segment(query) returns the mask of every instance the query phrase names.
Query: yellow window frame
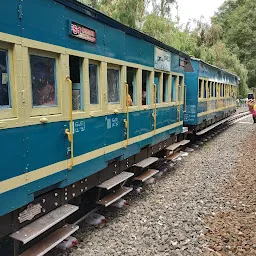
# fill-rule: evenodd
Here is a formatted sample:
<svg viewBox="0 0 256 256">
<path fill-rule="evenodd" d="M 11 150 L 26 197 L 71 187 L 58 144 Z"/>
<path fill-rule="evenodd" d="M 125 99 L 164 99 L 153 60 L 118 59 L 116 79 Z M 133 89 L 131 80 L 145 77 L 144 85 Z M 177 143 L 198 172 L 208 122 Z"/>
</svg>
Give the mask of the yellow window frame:
<svg viewBox="0 0 256 256">
<path fill-rule="evenodd" d="M 28 95 L 27 101 L 28 101 L 29 116 L 31 117 L 42 116 L 54 115 L 58 115 L 62 113 L 62 86 L 61 69 L 61 63 L 62 63 L 60 54 L 38 49 L 27 48 L 23 47 L 23 51 L 24 53 L 23 57 L 25 57 L 27 61 L 26 60 L 27 64 L 25 68 L 27 76 L 26 82 L 26 90 L 28 91 L 27 95 Z M 56 93 L 57 99 L 57 105 L 55 106 L 39 106 L 34 108 L 33 106 L 32 97 L 33 99 L 32 92 L 31 70 L 30 65 L 30 55 L 32 55 L 51 58 L 55 59 L 55 76 L 56 80 L 55 82 L 56 88 L 54 89 L 58 91 Z"/>
<path fill-rule="evenodd" d="M 10 119 L 19 117 L 18 116 L 18 105 L 21 106 L 23 105 L 23 102 L 22 102 L 25 98 L 23 85 L 22 80 L 22 66 L 21 59 L 22 61 L 21 52 L 21 47 L 18 45 L 13 44 L 0 41 L 0 49 L 2 50 L 6 50 L 7 52 L 8 63 L 7 61 L 8 74 L 9 98 L 9 99 L 11 106 L 3 107 L 0 108 L 0 120 Z M 19 97 L 16 96 L 21 96 Z"/>
</svg>

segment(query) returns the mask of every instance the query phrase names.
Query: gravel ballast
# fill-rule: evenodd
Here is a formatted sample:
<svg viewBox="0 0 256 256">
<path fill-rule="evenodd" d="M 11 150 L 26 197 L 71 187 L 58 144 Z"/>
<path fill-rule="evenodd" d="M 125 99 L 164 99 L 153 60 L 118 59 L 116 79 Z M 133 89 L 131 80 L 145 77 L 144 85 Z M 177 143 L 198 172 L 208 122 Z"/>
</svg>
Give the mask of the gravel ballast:
<svg viewBox="0 0 256 256">
<path fill-rule="evenodd" d="M 104 211 L 104 215 L 110 219 L 108 223 L 98 227 L 93 227 L 81 222 L 80 229 L 75 235 L 80 241 L 78 246 L 70 251 L 60 255 L 78 256 L 135 255 L 145 256 L 150 255 L 182 256 L 213 255 L 256 255 L 256 236 L 254 241 L 252 233 L 256 234 L 255 221 L 256 213 L 255 184 L 256 148 L 255 144 L 256 134 L 256 124 L 252 125 L 252 118 L 248 117 L 221 133 L 184 159 L 174 171 L 159 179 L 156 184 L 144 186 L 142 194 L 138 196 L 128 196 L 130 206 L 120 210 L 109 208 Z M 233 249 L 239 246 L 239 250 Z"/>
</svg>

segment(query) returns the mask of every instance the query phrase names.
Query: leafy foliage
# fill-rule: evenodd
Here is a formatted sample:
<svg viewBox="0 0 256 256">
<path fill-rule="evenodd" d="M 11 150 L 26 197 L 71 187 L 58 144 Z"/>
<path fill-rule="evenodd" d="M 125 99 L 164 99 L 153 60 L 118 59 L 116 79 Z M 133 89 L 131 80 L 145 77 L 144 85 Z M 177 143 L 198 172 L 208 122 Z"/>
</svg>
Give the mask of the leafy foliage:
<svg viewBox="0 0 256 256">
<path fill-rule="evenodd" d="M 256 76 L 255 72 L 252 71 L 256 69 L 256 58 L 250 58 L 250 54 L 256 55 L 255 46 L 254 50 L 248 51 L 248 45 L 252 44 L 256 45 L 256 37 L 252 24 L 256 24 L 256 20 L 249 21 L 243 10 L 239 7 L 251 0 L 227 0 L 220 9 L 217 15 L 214 17 L 212 25 L 206 24 L 198 20 L 195 28 L 191 29 L 189 22 L 185 28 L 179 27 L 177 23 L 173 22 L 170 13 L 172 8 L 177 8 L 177 2 L 174 0 L 160 0 L 156 1 L 152 0 L 80 0 L 102 11 L 113 18 L 133 28 L 138 29 L 147 34 L 190 55 L 203 60 L 211 64 L 227 70 L 239 76 L 241 80 L 240 85 L 240 97 L 245 96 L 247 92 L 247 83 L 248 73 L 247 68 L 249 71 L 249 83 L 252 84 L 253 79 L 253 75 Z M 250 5 L 251 15 L 256 18 L 256 10 L 255 10 L 256 2 Z M 153 7 L 151 13 L 147 13 L 149 3 Z M 237 19 L 240 15 L 244 21 L 240 23 Z M 246 28 L 245 21 L 252 25 Z M 247 41 L 243 38 L 247 36 L 251 37 Z"/>
<path fill-rule="evenodd" d="M 248 83 L 249 87 L 255 86 L 256 78 L 256 24 L 256 1 L 248 0 L 226 0 L 224 4 L 220 8 L 218 13 L 213 19 L 214 24 L 218 24 L 222 26 L 223 30 L 223 38 L 225 43 L 227 43 L 232 51 L 232 52 L 236 53 L 240 60 L 245 65 L 248 70 Z"/>
</svg>

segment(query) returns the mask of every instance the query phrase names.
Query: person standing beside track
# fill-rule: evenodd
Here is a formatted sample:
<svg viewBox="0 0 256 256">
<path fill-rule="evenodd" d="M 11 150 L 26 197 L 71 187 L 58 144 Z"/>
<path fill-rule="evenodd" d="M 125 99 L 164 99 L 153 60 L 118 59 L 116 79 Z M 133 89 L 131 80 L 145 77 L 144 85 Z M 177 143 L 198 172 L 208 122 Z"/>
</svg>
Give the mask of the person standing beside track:
<svg viewBox="0 0 256 256">
<path fill-rule="evenodd" d="M 252 114 L 254 123 L 256 123 L 256 105 L 254 101 L 255 100 L 249 100 L 248 103 L 249 110 L 251 113 Z"/>
</svg>

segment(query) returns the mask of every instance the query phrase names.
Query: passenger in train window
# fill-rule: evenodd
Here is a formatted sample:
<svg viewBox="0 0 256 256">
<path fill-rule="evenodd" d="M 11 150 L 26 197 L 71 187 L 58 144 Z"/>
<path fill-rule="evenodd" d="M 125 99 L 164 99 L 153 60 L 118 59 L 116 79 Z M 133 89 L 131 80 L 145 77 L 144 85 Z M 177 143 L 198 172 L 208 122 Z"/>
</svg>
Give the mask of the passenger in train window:
<svg viewBox="0 0 256 256">
<path fill-rule="evenodd" d="M 146 105 L 147 104 L 146 100 L 147 96 L 146 98 L 147 94 L 146 90 L 143 90 L 142 93 L 142 105 Z"/>
<path fill-rule="evenodd" d="M 33 106 L 53 106 L 57 104 L 56 96 L 55 83 L 55 59 L 46 57 L 31 55 L 30 55 L 31 77 L 32 86 L 33 100 Z"/>
<path fill-rule="evenodd" d="M 131 97 L 129 93 L 128 95 L 128 106 L 133 106 L 133 104 L 134 106 L 133 101 Z"/>
<path fill-rule="evenodd" d="M 7 62 L 7 51 L 1 50 L 0 51 L 0 106 L 8 106 L 10 105 L 9 98 L 9 81 Z"/>
</svg>

